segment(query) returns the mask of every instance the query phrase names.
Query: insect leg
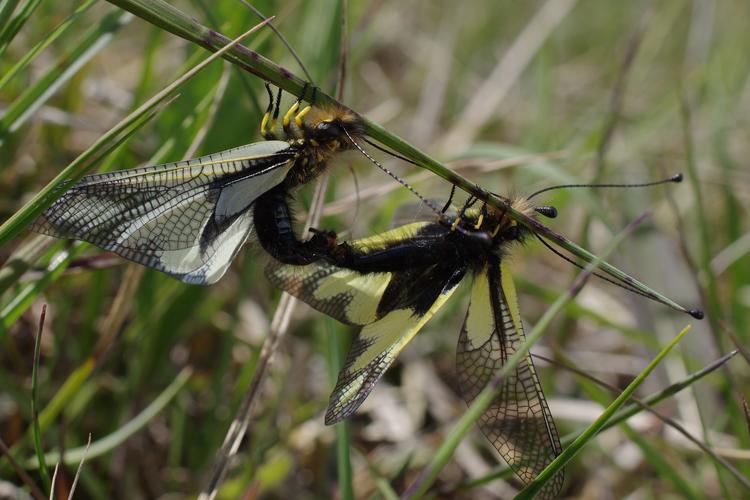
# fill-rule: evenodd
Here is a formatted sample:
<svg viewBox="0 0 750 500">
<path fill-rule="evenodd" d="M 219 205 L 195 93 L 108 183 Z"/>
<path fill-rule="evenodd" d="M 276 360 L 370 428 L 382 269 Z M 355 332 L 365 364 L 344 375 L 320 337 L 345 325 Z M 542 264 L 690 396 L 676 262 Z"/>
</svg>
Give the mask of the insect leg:
<svg viewBox="0 0 750 500">
<path fill-rule="evenodd" d="M 466 211 L 477 202 L 477 198 L 472 195 L 466 201 L 464 205 L 457 215 L 453 222 L 451 226 L 451 231 L 455 231 L 460 224 Z"/>
<path fill-rule="evenodd" d="M 284 132 L 287 138 L 297 137 L 296 135 L 291 126 L 291 117 L 297 112 L 306 93 L 309 84 L 305 82 L 301 95 L 289 109 L 284 116 L 282 122 Z M 295 123 L 298 128 L 302 126 L 301 117 L 308 112 L 310 107 L 307 106 L 295 116 Z"/>
<path fill-rule="evenodd" d="M 272 116 L 270 128 L 272 132 L 276 130 L 277 122 L 280 111 L 280 103 L 282 95 L 282 90 L 283 89 L 279 88 L 277 93 Z"/>
<path fill-rule="evenodd" d="M 268 127 L 269 121 L 271 117 L 273 109 L 273 94 L 270 87 L 266 82 L 265 87 L 267 91 L 269 99 L 268 105 L 262 119 L 261 123 L 260 132 L 262 137 L 266 140 L 274 140 L 276 137 L 273 129 L 273 125 L 269 130 Z"/>
<path fill-rule="evenodd" d="M 456 185 L 454 184 L 453 183 L 449 197 L 445 204 L 441 210 L 441 213 L 445 214 L 448 209 L 449 209 L 456 191 Z"/>
</svg>

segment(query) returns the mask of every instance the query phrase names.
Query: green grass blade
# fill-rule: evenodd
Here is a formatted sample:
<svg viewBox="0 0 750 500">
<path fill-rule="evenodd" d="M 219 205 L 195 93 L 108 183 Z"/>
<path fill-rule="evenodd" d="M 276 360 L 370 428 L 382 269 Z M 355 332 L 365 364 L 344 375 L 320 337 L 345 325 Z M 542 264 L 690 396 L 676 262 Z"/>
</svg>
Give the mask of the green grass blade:
<svg viewBox="0 0 750 500">
<path fill-rule="evenodd" d="M 28 0 L 21 7 L 15 17 L 9 20 L 1 18 L 6 14 L 4 5 L 0 10 L 0 21 L 4 21 L 0 26 L 0 53 L 1 57 L 8 46 L 25 24 L 41 2 L 41 0 Z M 17 5 L 17 2 L 8 1 L 7 4 L 8 10 L 7 14 L 11 14 L 13 10 Z"/>
<path fill-rule="evenodd" d="M 71 373 L 52 399 L 46 406 L 39 415 L 38 422 L 39 432 L 43 432 L 54 422 L 73 399 L 80 391 L 84 383 L 89 377 L 95 366 L 95 358 L 88 358 L 84 363 Z M 34 430 L 30 427 L 22 439 L 13 445 L 12 452 L 16 454 L 25 449 L 34 439 Z"/>
<path fill-rule="evenodd" d="M 36 217 L 46 208 L 52 204 L 56 198 L 53 193 L 58 197 L 65 192 L 58 189 L 66 180 L 76 180 L 82 176 L 119 143 L 145 123 L 155 109 L 163 102 L 167 100 L 178 87 L 193 77 L 222 54 L 264 25 L 262 22 L 236 39 L 222 51 L 217 52 L 208 57 L 201 63 L 140 106 L 101 137 L 34 196 L 31 200 L 0 226 L 0 247 L 5 245 L 18 234 Z"/>
<path fill-rule="evenodd" d="M 700 370 L 690 374 L 684 379 L 665 388 L 647 397 L 640 399 L 643 405 L 653 407 L 659 403 L 677 394 L 686 388 L 691 386 L 702 378 L 721 367 L 737 354 L 737 350 L 723 356 Z M 601 432 L 625 422 L 634 415 L 645 411 L 645 407 L 634 402 L 619 409 L 599 432 Z M 507 467 L 464 484 L 464 489 L 472 489 L 500 478 L 509 477 L 511 473 Z M 562 437 L 561 444 L 565 447 L 569 445 L 579 436 L 581 432 L 574 432 Z"/>
<path fill-rule="evenodd" d="M 10 301 L 0 310 L 0 342 L 4 337 L 3 333 L 18 320 L 21 315 L 33 302 L 38 296 L 49 284 L 53 282 L 66 270 L 76 253 L 76 249 L 80 249 L 81 245 L 77 245 L 72 250 L 63 252 L 55 259 L 39 280 L 26 285 L 19 291 L 12 296 Z"/>
<path fill-rule="evenodd" d="M 536 479 L 520 492 L 516 498 L 520 500 L 533 498 L 535 494 L 539 492 L 545 483 L 549 480 L 591 440 L 602 430 L 609 420 L 664 358 L 677 344 L 690 329 L 690 325 L 688 325 L 674 337 L 670 343 L 662 349 L 649 364 L 603 412 L 587 429 L 583 432 L 547 467 L 538 475 Z"/>
<path fill-rule="evenodd" d="M 673 384 L 658 392 L 641 400 L 643 403 L 650 406 L 654 406 L 663 401 L 675 395 L 684 389 L 689 387 L 702 378 L 723 366 L 733 357 L 737 354 L 737 351 L 732 351 L 700 370 L 690 374 L 682 380 Z M 608 421 L 603 430 L 605 430 L 627 420 L 634 415 L 643 411 L 642 407 L 634 403 L 619 409 L 617 413 Z M 564 444 L 571 442 L 574 438 L 572 436 L 562 439 Z"/>
<path fill-rule="evenodd" d="M 680 498 L 694 500 L 698 500 L 704 497 L 699 492 L 701 487 L 699 480 L 693 479 L 692 483 L 681 475 L 677 468 L 673 467 L 652 444 L 639 433 L 626 424 L 622 424 L 622 430 L 626 437 L 639 447 L 644 456 L 644 460 L 649 464 L 658 475 L 671 483 L 674 487 L 676 492 L 680 492 Z"/>
<path fill-rule="evenodd" d="M 60 277 L 82 246 L 78 244 L 70 251 L 62 253 L 36 282 L 30 284 L 14 295 L 11 299 L 0 311 L 0 341 L 4 336 L 7 328 L 11 326 L 31 304 L 36 297 L 51 283 Z M 148 111 L 137 119 L 128 130 L 118 137 L 114 138 L 110 144 L 103 144 L 99 154 L 103 156 L 116 148 L 142 126 L 154 117 L 159 108 Z M 0 233 L 7 226 L 12 238 L 12 228 L 19 227 L 18 232 L 22 230 L 25 224 L 14 220 L 17 216 L 22 222 L 22 211 L 18 211 L 0 227 Z M 11 271 L 8 276 L 16 276 L 20 275 Z M 75 165 L 75 161 L 71 165 Z"/>
<path fill-rule="evenodd" d="M 354 500 L 352 469 L 350 457 L 351 439 L 351 431 L 349 422 L 345 420 L 335 425 L 336 439 L 336 451 L 339 494 L 343 500 Z M 326 340 L 328 357 L 329 377 L 332 386 L 336 384 L 338 373 L 343 364 L 342 359 L 341 345 L 338 336 L 330 318 L 325 318 L 326 331 Z"/>
<path fill-rule="evenodd" d="M 133 16 L 119 11 L 114 11 L 105 16 L 99 24 L 90 29 L 79 43 L 68 52 L 40 78 L 22 93 L 8 108 L 0 120 L 0 145 L 11 134 L 17 131 L 30 117 L 95 55 L 113 39 L 115 33 L 132 20 Z"/>
<path fill-rule="evenodd" d="M 0 296 L 18 281 L 21 276 L 46 254 L 51 253 L 55 253 L 61 249 L 62 243 L 60 242 L 50 250 L 50 239 L 41 235 L 37 235 L 29 238 L 16 248 L 0 270 Z"/>
<path fill-rule="evenodd" d="M 673 485 L 676 491 L 680 492 L 683 497 L 698 500 L 697 492 L 682 475 L 677 468 L 673 468 L 650 442 L 633 429 L 627 422 L 620 423 L 620 429 L 629 440 L 639 447 L 645 461 L 650 464 L 651 468 Z M 580 374 L 577 378 L 579 385 L 590 400 L 598 402 L 605 408 L 611 396 L 595 384 L 601 383 L 611 391 L 619 392 L 616 387 L 607 387 L 604 383 L 593 378 L 589 378 L 584 374 Z"/>
<path fill-rule="evenodd" d="M 42 307 L 37 333 L 35 340 L 34 355 L 32 374 L 31 403 L 32 423 L 32 429 L 35 451 L 39 464 L 40 474 L 46 491 L 51 491 L 50 475 L 45 461 L 38 415 L 38 400 L 39 380 L 38 376 L 43 328 L 46 315 L 46 305 Z"/>
<path fill-rule="evenodd" d="M 23 70 L 24 70 L 35 57 L 46 48 L 53 43 L 65 32 L 74 25 L 74 21 L 82 14 L 88 10 L 98 0 L 88 0 L 78 7 L 68 18 L 61 23 L 47 36 L 39 42 L 20 59 L 17 63 L 0 78 L 0 90 L 17 76 Z M 0 26 L 4 25 L 0 14 Z"/>
<path fill-rule="evenodd" d="M 13 295 L 9 301 L 0 308 L 0 341 L 2 341 L 8 328 L 15 323 L 34 301 L 49 285 L 57 280 L 66 270 L 74 258 L 78 256 L 86 246 L 77 242 L 71 249 L 58 253 L 39 279 L 26 285 L 19 291 Z M 142 126 L 152 119 L 157 113 L 159 108 L 150 111 L 140 117 L 128 131 L 119 137 L 115 138 L 113 142 L 105 147 L 102 151 L 103 156 L 115 150 Z M 13 284 L 22 274 L 28 263 L 24 263 L 9 268 L 3 267 L 1 275 L 3 279 L 0 283 L 3 289 Z M 36 247 L 32 246 L 29 257 L 32 257 Z"/>
<path fill-rule="evenodd" d="M 19 0 L 0 0 L 0 47 L 6 46 L 9 42 L 6 32 L 9 27 L 9 20 L 11 17 L 19 2 Z"/>
<path fill-rule="evenodd" d="M 177 375 L 172 383 L 164 389 L 165 390 L 137 415 L 114 432 L 98 440 L 91 443 L 90 447 L 83 446 L 65 451 L 63 462 L 67 465 L 74 465 L 79 463 L 84 457 L 89 460 L 107 453 L 115 449 L 142 429 L 170 403 L 191 378 L 193 370 L 187 366 Z M 49 462 L 59 462 L 61 457 L 58 451 L 45 454 L 44 459 Z M 31 468 L 37 468 L 40 464 L 35 458 L 28 461 L 27 466 Z"/>
</svg>

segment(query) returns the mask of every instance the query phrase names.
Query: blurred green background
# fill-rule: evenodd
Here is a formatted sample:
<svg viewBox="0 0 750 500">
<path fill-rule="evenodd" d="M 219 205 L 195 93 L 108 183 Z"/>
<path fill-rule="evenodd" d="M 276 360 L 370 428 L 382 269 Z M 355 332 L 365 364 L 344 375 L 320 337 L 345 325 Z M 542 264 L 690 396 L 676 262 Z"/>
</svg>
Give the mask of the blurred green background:
<svg viewBox="0 0 750 500">
<path fill-rule="evenodd" d="M 638 391 L 652 394 L 747 342 L 750 304 L 750 172 L 745 164 L 750 154 L 750 5 L 740 0 L 602 2 L 594 0 L 510 1 L 506 0 L 383 2 L 321 0 L 252 2 L 285 34 L 319 87 L 333 94 L 345 54 L 343 102 L 492 191 L 521 196 L 552 184 L 575 182 L 642 182 L 684 171 L 686 183 L 648 189 L 555 191 L 538 199 L 556 206 L 561 216 L 547 224 L 590 250 L 601 251 L 613 235 L 646 210 L 652 215 L 609 260 L 681 304 L 707 310 L 702 323 L 600 281 L 591 281 L 533 352 L 563 360 L 622 389 L 687 322 L 697 323 L 679 347 Z M 76 498 L 144 498 L 194 496 L 204 487 L 224 435 L 251 380 L 279 295 L 263 277 L 264 256 L 249 246 L 217 286 L 191 287 L 149 270 L 144 271 L 89 246 L 42 239 L 26 232 L 0 249 L 0 438 L 42 491 L 47 484 L 31 464 L 36 453 L 30 437 L 33 352 L 42 304 L 48 305 L 37 384 L 42 447 L 67 462 L 58 473 L 58 495 L 70 488 L 79 458 L 73 451 L 92 439 Z M 337 344 L 344 353 L 352 331 L 299 304 L 262 387 L 249 433 L 219 497 L 326 498 L 339 495 L 339 483 L 352 482 L 355 498 L 377 498 L 404 491 L 466 408 L 455 387 L 454 350 L 466 306 L 466 292 L 445 306 L 408 347 L 342 433 L 323 425 L 323 415 L 335 378 Z M 124 116 L 205 56 L 207 52 L 105 2 L 8 1 L 0 2 L 0 221 L 5 221 L 56 174 Z M 573 498 L 739 498 L 750 494 L 725 467 L 654 417 L 645 413 L 595 439 L 567 468 L 564 495 Z M 180 96 L 94 169 L 107 170 L 180 159 L 256 141 L 265 95 L 261 79 L 217 61 L 180 90 Z M 741 406 L 750 386 L 747 358 L 740 357 L 657 407 L 745 475 L 750 475 L 748 419 Z M 417 200 L 358 155 L 350 154 L 331 170 L 322 225 L 358 238 L 389 228 L 394 215 L 408 219 L 415 210 L 396 210 Z M 485 480 L 502 467 L 478 430 L 464 440 L 432 491 L 441 498 L 506 498 L 519 483 Z M 533 240 L 512 253 L 523 316 L 531 325 L 569 284 L 576 270 Z M 614 397 L 562 367 L 536 362 L 561 435 L 582 430 Z M 203 24 L 232 37 L 252 27 L 258 19 L 237 0 L 172 2 Z M 446 199 L 451 189 L 444 181 L 376 152 L 376 156 L 430 198 Z M 265 29 L 245 43 L 263 55 L 303 75 L 280 40 Z M 352 471 L 341 471 L 335 444 L 343 436 L 350 451 Z M 300 221 L 308 209 L 315 186 L 307 186 L 297 195 Z M 22 487 L 3 451 L 0 480 Z"/>
</svg>

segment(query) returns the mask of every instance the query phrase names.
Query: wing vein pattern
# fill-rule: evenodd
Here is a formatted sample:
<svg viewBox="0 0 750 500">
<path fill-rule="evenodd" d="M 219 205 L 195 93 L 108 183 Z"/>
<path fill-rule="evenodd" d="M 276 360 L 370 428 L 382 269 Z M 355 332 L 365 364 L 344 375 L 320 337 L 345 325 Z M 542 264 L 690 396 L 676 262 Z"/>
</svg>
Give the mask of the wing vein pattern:
<svg viewBox="0 0 750 500">
<path fill-rule="evenodd" d="M 516 298 L 516 293 L 508 269 L 496 259 L 490 259 L 484 270 L 475 275 L 469 309 L 459 338 L 457 352 L 458 382 L 464 399 L 469 405 L 492 379 L 494 375 L 525 340 Z M 561 451 L 559 437 L 530 355 L 527 355 L 501 383 L 497 396 L 480 418 L 479 427 L 498 452 L 525 484 L 531 482 Z M 539 498 L 554 498 L 562 487 L 564 475 L 561 470 L 548 482 L 540 493 Z"/>
<path fill-rule="evenodd" d="M 262 194 L 283 181 L 294 162 L 297 153 L 285 141 L 267 141 L 247 145 L 194 159 L 109 173 L 95 174 L 84 177 L 64 193 L 31 227 L 35 231 L 57 237 L 83 240 L 135 262 L 169 274 L 189 283 L 211 284 L 221 277 L 253 229 L 252 203 Z"/>
</svg>

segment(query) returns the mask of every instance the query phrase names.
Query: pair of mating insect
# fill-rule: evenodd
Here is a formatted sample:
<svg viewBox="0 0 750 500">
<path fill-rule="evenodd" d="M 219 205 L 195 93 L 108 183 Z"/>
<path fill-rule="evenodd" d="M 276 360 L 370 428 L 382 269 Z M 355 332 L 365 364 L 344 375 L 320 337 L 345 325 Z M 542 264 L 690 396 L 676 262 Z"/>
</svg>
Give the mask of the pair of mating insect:
<svg viewBox="0 0 750 500">
<path fill-rule="evenodd" d="M 399 353 L 464 281 L 471 281 L 471 298 L 457 347 L 458 385 L 466 402 L 470 403 L 525 340 L 514 287 L 505 257 L 509 244 L 521 240 L 528 231 L 496 208 L 466 204 L 456 217 L 446 217 L 447 203 L 436 221 L 414 222 L 373 237 L 340 243 L 333 232 L 317 231 L 307 241 L 297 238 L 289 205 L 292 191 L 323 173 L 333 157 L 344 150 L 357 149 L 379 166 L 358 144 L 364 133 L 360 117 L 344 107 L 302 107 L 299 99 L 280 120 L 285 140 L 276 140 L 280 91 L 275 102 L 268 86 L 269 102 L 260 130 L 265 141 L 185 161 L 84 177 L 71 187 L 35 222 L 34 230 L 53 236 L 83 240 L 189 283 L 208 285 L 220 279 L 247 239 L 254 238 L 273 258 L 266 271 L 272 283 L 343 323 L 360 326 L 330 400 L 325 423 L 332 424 L 351 415 L 361 404 Z M 531 481 L 561 450 L 559 438 L 531 359 L 528 354 L 497 389 L 497 396 L 478 422 L 483 433 L 525 484 Z M 528 200 L 508 200 L 508 204 L 528 217 L 556 215 L 550 207 L 534 207 Z M 562 486 L 562 473 L 544 486 L 543 497 L 554 497 Z"/>
</svg>

